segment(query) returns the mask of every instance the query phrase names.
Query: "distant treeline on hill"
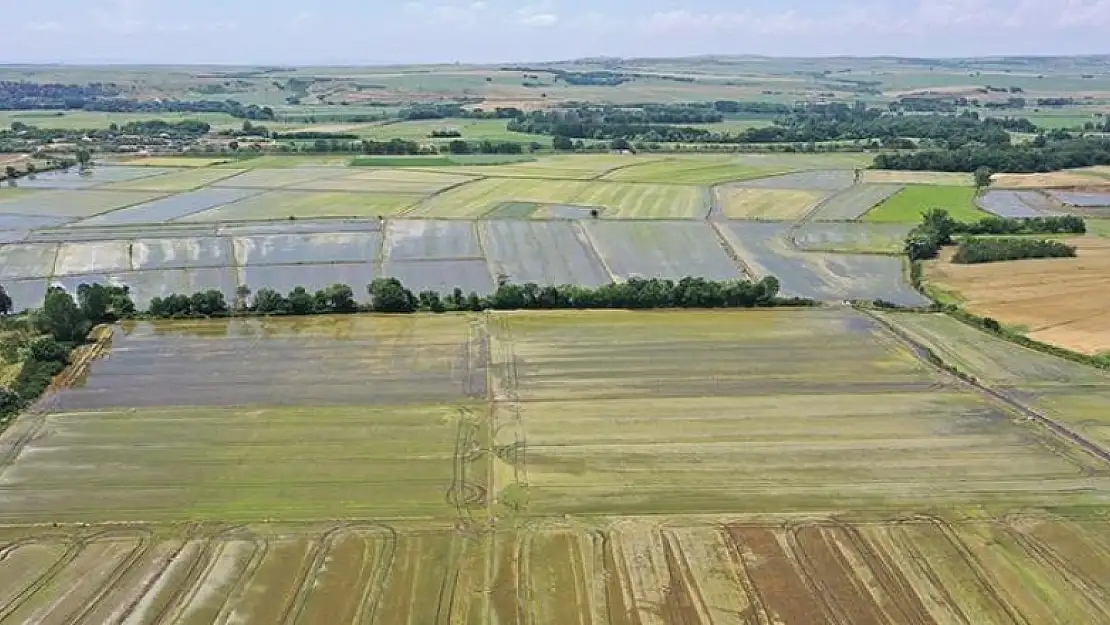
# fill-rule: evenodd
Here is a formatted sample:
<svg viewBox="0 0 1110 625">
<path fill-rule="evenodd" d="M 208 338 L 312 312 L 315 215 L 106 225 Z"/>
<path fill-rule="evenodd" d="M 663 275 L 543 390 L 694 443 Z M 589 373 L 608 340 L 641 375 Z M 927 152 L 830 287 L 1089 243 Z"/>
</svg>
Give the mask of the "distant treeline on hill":
<svg viewBox="0 0 1110 625">
<path fill-rule="evenodd" d="M 868 108 L 862 102 L 855 105 L 833 104 L 796 107 L 779 115 L 770 126 L 751 128 L 735 133 L 720 132 L 709 129 L 675 124 L 712 123 L 721 121 L 722 117 L 716 108 L 668 105 L 657 109 L 634 109 L 606 106 L 587 106 L 524 113 L 508 123 L 508 130 L 576 139 L 629 140 L 698 143 L 802 143 L 851 140 L 877 140 L 889 147 L 916 148 L 920 140 L 947 149 L 957 149 L 967 145 L 1008 146 L 1011 139 L 1008 131 L 1036 132 L 1038 128 L 1026 119 L 996 118 L 981 119 L 975 112 L 956 115 L 892 115 L 880 108 Z"/>
<path fill-rule="evenodd" d="M 996 172 L 1015 173 L 1031 173 L 1110 164 L 1110 139 L 1093 137 L 1050 139 L 1042 135 L 1029 144 L 1021 145 L 969 146 L 953 150 L 928 150 L 909 152 L 880 154 L 876 156 L 873 167 L 879 169 L 961 172 L 971 172 L 984 167 Z"/>
<path fill-rule="evenodd" d="M 269 107 L 260 107 L 256 105 L 244 105 L 234 100 L 214 101 L 205 100 L 189 101 L 164 99 L 154 100 L 140 100 L 122 97 L 123 90 L 114 84 L 93 83 L 82 86 L 78 85 L 46 84 L 23 82 L 0 81 L 0 110 L 28 110 L 37 109 L 98 111 L 111 112 L 200 112 L 225 113 L 238 118 L 257 120 L 274 120 L 274 111 Z"/>
</svg>

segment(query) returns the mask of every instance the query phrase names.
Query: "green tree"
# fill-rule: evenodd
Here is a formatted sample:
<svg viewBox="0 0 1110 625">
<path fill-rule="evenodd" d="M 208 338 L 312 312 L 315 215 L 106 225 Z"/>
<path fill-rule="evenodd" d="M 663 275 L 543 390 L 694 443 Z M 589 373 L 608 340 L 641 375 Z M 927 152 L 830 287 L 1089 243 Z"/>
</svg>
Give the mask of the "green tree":
<svg viewBox="0 0 1110 625">
<path fill-rule="evenodd" d="M 376 278 L 368 287 L 368 292 L 371 298 L 371 310 L 376 312 L 399 313 L 412 313 L 416 307 L 416 299 L 412 292 L 404 287 L 397 278 Z"/>
<path fill-rule="evenodd" d="M 32 162 L 28 162 L 25 166 L 25 174 L 33 179 L 37 169 L 36 165 Z"/>
<path fill-rule="evenodd" d="M 316 311 L 316 300 L 304 287 L 298 286 L 293 289 L 288 296 L 288 308 L 290 313 L 296 315 L 309 315 Z"/>
<path fill-rule="evenodd" d="M 89 323 L 69 293 L 60 288 L 52 287 L 47 292 L 43 306 L 36 314 L 35 322 L 38 329 L 42 332 L 50 335 L 60 342 L 75 343 L 83 341 L 90 327 Z"/>
<path fill-rule="evenodd" d="M 13 301 L 1 284 L 0 287 L 0 315 L 7 315 L 11 313 L 13 309 Z"/>
<path fill-rule="evenodd" d="M 938 245 L 949 245 L 952 241 L 952 234 L 955 232 L 958 225 L 956 221 L 952 219 L 946 210 L 937 208 L 933 208 L 924 213 L 923 218 L 922 227 L 930 231 L 934 234 Z"/>
<path fill-rule="evenodd" d="M 991 183 L 992 171 L 986 167 L 979 167 L 974 173 L 976 187 L 980 189 L 989 187 Z"/>
<path fill-rule="evenodd" d="M 279 314 L 287 311 L 287 303 L 284 297 L 275 290 L 267 288 L 262 288 L 257 291 L 254 296 L 254 308 L 257 312 L 265 314 Z"/>
<path fill-rule="evenodd" d="M 353 291 L 350 286 L 343 284 L 334 284 L 324 290 L 327 309 L 332 312 L 341 313 L 349 313 L 356 312 L 358 308 L 358 304 L 355 300 Z"/>
<path fill-rule="evenodd" d="M 572 151 L 576 148 L 571 138 L 561 135 L 553 137 L 553 149 L 561 151 Z"/>
<path fill-rule="evenodd" d="M 14 183 L 14 182 L 18 176 L 18 172 L 16 168 L 12 165 L 7 165 L 5 168 L 5 172 L 6 176 L 10 183 Z"/>
<path fill-rule="evenodd" d="M 81 170 L 87 169 L 91 162 L 91 154 L 87 149 L 81 148 L 76 151 L 76 159 Z"/>
</svg>

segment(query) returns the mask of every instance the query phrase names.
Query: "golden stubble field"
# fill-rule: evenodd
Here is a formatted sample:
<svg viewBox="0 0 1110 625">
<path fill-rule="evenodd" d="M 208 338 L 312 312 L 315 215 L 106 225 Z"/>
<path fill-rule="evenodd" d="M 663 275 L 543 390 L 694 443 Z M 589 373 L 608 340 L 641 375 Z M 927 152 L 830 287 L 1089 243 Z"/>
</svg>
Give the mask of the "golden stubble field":
<svg viewBox="0 0 1110 625">
<path fill-rule="evenodd" d="M 1110 239 L 1088 236 L 1069 240 L 1077 249 L 1077 258 L 1024 260 L 1010 262 L 961 265 L 948 262 L 949 253 L 937 261 L 926 264 L 926 276 L 930 283 L 961 298 L 965 307 L 976 314 L 993 317 L 1003 323 L 1023 326 L 1032 338 L 1062 346 L 1075 351 L 1092 354 L 1110 350 L 1110 260 Z"/>
<path fill-rule="evenodd" d="M 596 312 L 246 320 L 133 324 L 117 330 L 111 349 L 75 387 L 51 396 L 0 439 L 0 623 L 604 624 L 1092 623 L 1110 620 L 1110 524 L 1104 506 L 1110 482 L 1105 462 L 1025 418 L 1014 406 L 932 367 L 913 350 L 947 333 L 962 366 L 1003 391 L 1043 388 L 1045 375 L 1073 378 L 1091 391 L 1110 388 L 1105 376 L 1050 365 L 1009 347 L 962 336 L 932 316 L 891 316 L 882 322 L 906 327 L 911 343 L 866 314 L 840 310 L 721 312 Z M 1054 416 L 1066 422 L 1073 414 L 1063 405 Z"/>
</svg>

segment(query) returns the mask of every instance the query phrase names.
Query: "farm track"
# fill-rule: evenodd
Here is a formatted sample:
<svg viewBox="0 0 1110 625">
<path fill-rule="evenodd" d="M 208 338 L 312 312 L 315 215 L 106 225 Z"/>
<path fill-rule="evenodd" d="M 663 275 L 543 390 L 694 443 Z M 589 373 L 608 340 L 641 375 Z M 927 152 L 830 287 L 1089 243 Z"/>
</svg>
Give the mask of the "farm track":
<svg viewBox="0 0 1110 625">
<path fill-rule="evenodd" d="M 955 373 L 938 364 L 929 357 L 933 352 L 926 346 L 918 342 L 910 335 L 899 327 L 883 318 L 868 311 L 863 311 L 907 347 L 917 359 L 931 368 L 953 379 L 966 388 L 971 388 L 991 399 L 1008 407 L 1021 415 L 1042 425 L 1055 434 L 1105 462 L 1110 464 L 1110 451 L 1053 419 L 1014 399 L 1003 392 L 985 385 L 963 374 Z"/>
<path fill-rule="evenodd" d="M 711 221 L 710 226 L 716 237 L 720 246 L 741 272 L 743 278 L 750 280 L 760 279 L 748 264 L 737 251 L 730 242 L 728 236 L 723 230 L 723 225 L 717 221 Z"/>
</svg>

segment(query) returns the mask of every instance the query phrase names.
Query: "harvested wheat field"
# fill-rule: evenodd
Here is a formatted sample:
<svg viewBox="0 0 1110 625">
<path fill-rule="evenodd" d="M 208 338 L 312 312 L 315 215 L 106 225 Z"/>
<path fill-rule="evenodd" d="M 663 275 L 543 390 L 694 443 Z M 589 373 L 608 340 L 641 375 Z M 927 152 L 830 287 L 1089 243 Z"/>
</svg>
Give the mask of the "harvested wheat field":
<svg viewBox="0 0 1110 625">
<path fill-rule="evenodd" d="M 948 254 L 938 261 L 927 264 L 927 278 L 932 285 L 956 295 L 970 312 L 992 317 L 1005 324 L 1024 326 L 1030 337 L 1088 354 L 1110 351 L 1110 240 L 1098 237 L 1083 237 L 1068 241 L 1078 247 L 1077 258 L 1024 260 L 1007 262 L 961 265 L 947 262 Z"/>
<path fill-rule="evenodd" d="M 1000 173 L 992 175 L 992 187 L 1001 188 L 1050 188 L 1085 187 L 1102 184 L 1108 184 L 1110 181 L 1091 170 L 1066 170 L 1054 172 L 1022 174 Z"/>
<path fill-rule="evenodd" d="M 1007 382 L 995 396 L 969 386 L 920 355 L 939 316 L 911 335 L 894 331 L 923 315 L 881 316 L 833 309 L 714 312 L 589 311 L 249 319 L 127 323 L 116 328 L 108 351 L 75 386 L 52 393 L 0 437 L 0 623 L 70 624 L 589 625 L 1076 624 L 1110 621 L 1110 525 L 1104 514 L 1110 476 L 1105 459 L 1032 421 L 1010 397 L 1046 369 L 1070 377 L 1075 371 L 1016 353 L 1001 359 L 976 354 L 996 347 L 967 336 L 953 345 L 961 362 L 990 363 Z M 1093 392 L 1110 387 L 1097 373 L 1073 376 Z"/>
</svg>

